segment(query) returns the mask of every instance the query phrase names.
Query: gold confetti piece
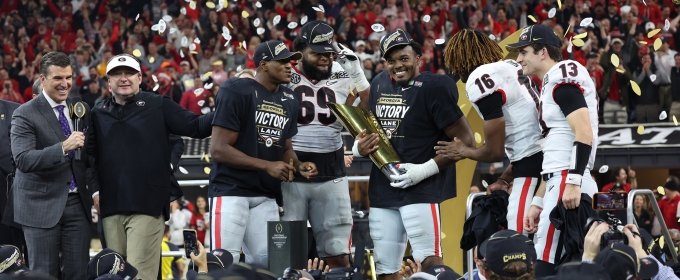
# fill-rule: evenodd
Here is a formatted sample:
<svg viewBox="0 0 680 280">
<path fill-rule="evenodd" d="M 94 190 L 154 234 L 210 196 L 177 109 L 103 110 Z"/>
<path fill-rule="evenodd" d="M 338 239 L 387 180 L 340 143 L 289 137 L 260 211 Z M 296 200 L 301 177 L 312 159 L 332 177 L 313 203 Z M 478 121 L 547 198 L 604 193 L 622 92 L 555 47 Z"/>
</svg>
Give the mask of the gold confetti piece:
<svg viewBox="0 0 680 280">
<path fill-rule="evenodd" d="M 616 72 L 617 72 L 622 74 L 626 72 L 622 69 L 618 69 L 617 67 Z"/>
<path fill-rule="evenodd" d="M 665 195 L 665 190 L 662 186 L 658 186 L 657 188 L 657 192 L 661 195 Z"/>
<path fill-rule="evenodd" d="M 155 59 L 152 55 L 150 58 L 149 56 L 149 63 L 154 63 Z"/>
<path fill-rule="evenodd" d="M 465 104 L 463 104 L 458 108 L 462 109 L 467 105 Z"/>
<path fill-rule="evenodd" d="M 204 80 L 210 77 L 213 73 L 211 71 L 209 72 L 205 72 L 207 73 L 203 74 L 203 78 Z"/>
<path fill-rule="evenodd" d="M 198 54 L 198 52 L 196 51 L 192 51 L 189 53 L 194 54 Z"/>
<path fill-rule="evenodd" d="M 561 0 L 559 0 L 557 1 L 558 5 L 558 8 L 561 9 L 562 5 L 562 4 Z"/>
<path fill-rule="evenodd" d="M 651 31 L 647 34 L 648 38 L 651 38 L 657 34 L 662 30 L 660 29 L 655 29 Z"/>
<path fill-rule="evenodd" d="M 232 22 L 228 22 L 229 27 L 232 29 L 234 29 L 231 23 Z"/>
<path fill-rule="evenodd" d="M 537 23 L 537 21 L 533 15 L 529 15 L 528 18 L 532 20 L 534 23 Z"/>
<path fill-rule="evenodd" d="M 678 126 L 678 122 L 675 116 L 671 117 L 673 118 L 674 125 L 677 126 Z"/>
<path fill-rule="evenodd" d="M 210 163 L 210 158 L 208 154 L 205 154 L 205 161 L 208 163 Z"/>
<path fill-rule="evenodd" d="M 639 86 L 635 81 L 631 80 L 630 83 L 631 81 L 631 87 L 635 93 L 639 96 L 641 95 L 641 90 Z"/>
<path fill-rule="evenodd" d="M 350 89 L 350 94 L 353 96 L 355 96 L 355 92 L 354 94 L 353 90 Z"/>
<path fill-rule="evenodd" d="M 140 57 L 142 55 L 140 50 L 139 49 L 135 49 L 133 52 L 133 55 L 137 57 Z"/>
<path fill-rule="evenodd" d="M 665 241 L 664 236 L 661 236 L 659 239 L 659 244 L 660 248 L 663 248 L 665 244 L 664 245 Z"/>
<path fill-rule="evenodd" d="M 580 39 L 585 38 L 588 34 L 588 32 L 584 32 L 584 33 L 579 34 L 573 37 L 575 39 Z"/>
<path fill-rule="evenodd" d="M 194 83 L 193 80 L 185 80 L 184 84 L 188 87 L 190 87 L 188 88 L 194 87 Z"/>
<path fill-rule="evenodd" d="M 562 37 L 565 38 L 566 37 L 570 30 L 571 26 L 572 25 L 569 25 L 565 32 L 564 36 Z"/>
<path fill-rule="evenodd" d="M 209 167 L 204 167 L 204 173 L 206 174 L 210 174 L 211 170 Z"/>
<path fill-rule="evenodd" d="M 639 43 L 644 45 L 649 44 L 645 41 L 639 41 Z"/>
<path fill-rule="evenodd" d="M 579 47 L 581 47 L 585 45 L 585 42 L 583 40 L 579 39 L 576 39 L 572 41 L 574 45 L 574 46 Z"/>
<path fill-rule="evenodd" d="M 644 131 L 645 129 L 643 125 L 639 125 L 641 126 L 638 126 L 637 133 L 640 135 L 644 134 Z"/>
<path fill-rule="evenodd" d="M 446 234 L 443 232 L 441 232 L 441 239 L 445 239 L 446 238 Z"/>
<path fill-rule="evenodd" d="M 620 63 L 619 57 L 616 54 L 612 53 L 611 58 L 611 63 L 616 67 L 618 67 Z"/>
<path fill-rule="evenodd" d="M 216 5 L 212 2 L 206 2 L 206 7 L 208 7 L 210 9 L 214 9 Z"/>
<path fill-rule="evenodd" d="M 200 159 L 201 160 L 203 160 L 206 155 L 205 151 L 204 153 L 203 151 Z"/>
<path fill-rule="evenodd" d="M 477 132 L 475 132 L 474 136 L 475 140 L 477 143 L 481 143 L 482 141 L 481 135 Z"/>
<path fill-rule="evenodd" d="M 654 43 L 654 50 L 656 51 L 662 46 L 662 42 L 661 38 L 657 38 Z"/>
<path fill-rule="evenodd" d="M 249 13 L 248 12 L 244 10 L 241 14 L 243 18 L 247 18 L 249 17 Z"/>
</svg>

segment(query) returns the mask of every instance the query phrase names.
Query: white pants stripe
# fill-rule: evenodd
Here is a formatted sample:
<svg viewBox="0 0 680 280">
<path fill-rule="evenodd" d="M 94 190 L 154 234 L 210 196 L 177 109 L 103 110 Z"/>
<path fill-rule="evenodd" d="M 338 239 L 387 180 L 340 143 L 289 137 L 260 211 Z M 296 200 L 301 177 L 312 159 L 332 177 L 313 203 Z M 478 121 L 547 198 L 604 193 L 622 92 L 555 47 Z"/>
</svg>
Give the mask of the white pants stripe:
<svg viewBox="0 0 680 280">
<path fill-rule="evenodd" d="M 539 178 L 527 177 L 519 177 L 514 179 L 513 184 L 513 189 L 509 198 L 507 218 L 509 229 L 514 230 L 520 233 L 523 233 L 523 223 L 524 217 L 528 212 L 532 202 L 533 197 L 537 187 L 542 180 Z"/>
</svg>

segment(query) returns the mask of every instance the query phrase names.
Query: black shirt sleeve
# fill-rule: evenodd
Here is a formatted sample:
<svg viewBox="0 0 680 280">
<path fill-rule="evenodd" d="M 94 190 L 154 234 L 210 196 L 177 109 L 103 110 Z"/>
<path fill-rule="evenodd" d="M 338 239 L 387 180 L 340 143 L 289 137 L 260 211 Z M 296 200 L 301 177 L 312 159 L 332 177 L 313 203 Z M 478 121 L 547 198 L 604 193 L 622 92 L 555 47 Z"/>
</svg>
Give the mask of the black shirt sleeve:
<svg viewBox="0 0 680 280">
<path fill-rule="evenodd" d="M 502 111 L 503 99 L 502 93 L 497 91 L 477 101 L 476 105 L 481 113 L 485 121 L 496 119 L 504 116 Z"/>
<path fill-rule="evenodd" d="M 565 117 L 572 113 L 572 112 L 581 108 L 587 108 L 587 104 L 585 100 L 583 91 L 578 87 L 574 85 L 570 84 L 564 84 L 559 86 L 554 90 L 553 94 L 553 98 L 557 105 L 559 106 Z"/>
<path fill-rule="evenodd" d="M 432 83 L 437 83 L 426 90 L 427 104 L 429 104 L 429 110 L 438 128 L 443 129 L 454 123 L 463 116 L 463 114 L 458 105 L 458 90 L 452 78 L 442 75 L 439 79 L 433 80 Z"/>
<path fill-rule="evenodd" d="M 228 89 L 227 85 L 220 87 L 219 91 L 215 100 L 215 116 L 212 125 L 226 128 L 237 132 L 241 130 L 241 122 L 244 118 L 246 116 L 244 111 L 248 108 L 246 104 L 247 103 L 246 96 Z M 228 86 L 234 87 L 233 83 L 228 82 Z"/>
<path fill-rule="evenodd" d="M 162 108 L 166 125 L 169 129 L 170 133 L 173 134 L 195 138 L 204 138 L 210 136 L 211 132 L 210 124 L 212 123 L 214 112 L 205 115 L 199 116 L 188 110 L 182 107 L 167 96 L 162 97 Z"/>
</svg>

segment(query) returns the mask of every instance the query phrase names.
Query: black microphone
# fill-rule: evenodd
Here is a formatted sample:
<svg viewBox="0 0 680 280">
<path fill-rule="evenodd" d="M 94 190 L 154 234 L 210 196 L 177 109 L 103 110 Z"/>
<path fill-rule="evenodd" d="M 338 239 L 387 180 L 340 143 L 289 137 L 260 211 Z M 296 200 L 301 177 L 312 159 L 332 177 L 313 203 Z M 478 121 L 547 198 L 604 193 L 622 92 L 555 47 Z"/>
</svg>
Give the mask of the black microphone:
<svg viewBox="0 0 680 280">
<path fill-rule="evenodd" d="M 71 106 L 70 111 L 74 126 L 74 131 L 82 131 L 82 118 L 85 116 L 86 108 L 80 97 L 71 97 Z M 81 148 L 77 148 L 74 153 L 75 160 L 81 160 Z"/>
</svg>

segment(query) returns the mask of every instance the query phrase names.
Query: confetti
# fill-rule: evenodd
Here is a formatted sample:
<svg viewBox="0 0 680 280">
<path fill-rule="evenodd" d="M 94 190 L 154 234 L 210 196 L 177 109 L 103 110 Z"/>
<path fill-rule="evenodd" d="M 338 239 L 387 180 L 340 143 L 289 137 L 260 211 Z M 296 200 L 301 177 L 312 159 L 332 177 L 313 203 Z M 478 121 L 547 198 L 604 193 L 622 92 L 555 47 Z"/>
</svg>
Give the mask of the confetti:
<svg viewBox="0 0 680 280">
<path fill-rule="evenodd" d="M 383 25 L 379 24 L 373 24 L 371 27 L 373 31 L 377 32 L 381 32 L 385 30 L 385 27 Z"/>
<path fill-rule="evenodd" d="M 166 22 L 170 22 L 172 21 L 172 17 L 168 15 L 166 15 L 161 18 Z"/>
<path fill-rule="evenodd" d="M 158 81 L 158 80 L 157 76 L 153 75 L 152 74 L 152 79 L 156 84 Z"/>
<path fill-rule="evenodd" d="M 156 59 L 152 56 L 150 56 L 148 60 L 149 62 L 149 63 L 153 64 L 155 60 Z"/>
<path fill-rule="evenodd" d="M 490 39 L 495 41 L 496 39 L 495 35 L 491 34 L 489 36 Z"/>
<path fill-rule="evenodd" d="M 254 27 L 259 27 L 260 23 L 261 23 L 259 18 L 256 18 L 253 22 Z"/>
<path fill-rule="evenodd" d="M 142 55 L 140 50 L 139 49 L 135 49 L 132 54 L 137 57 L 140 57 Z"/>
<path fill-rule="evenodd" d="M 585 45 L 585 42 L 581 39 L 577 39 L 573 40 L 573 42 L 574 46 L 579 47 L 581 47 Z"/>
<path fill-rule="evenodd" d="M 488 183 L 484 180 L 482 180 L 482 184 L 484 188 L 487 188 L 488 187 Z"/>
<path fill-rule="evenodd" d="M 317 7 L 312 7 L 312 9 L 318 12 L 322 12 L 320 11 L 322 10 Z"/>
<path fill-rule="evenodd" d="M 429 15 L 425 15 L 423 18 L 423 22 L 427 23 L 428 22 L 430 21 L 431 17 Z"/>
<path fill-rule="evenodd" d="M 319 5 L 318 8 L 319 10 L 317 11 L 324 12 L 325 12 L 325 7 L 324 9 L 323 5 Z"/>
<path fill-rule="evenodd" d="M 528 15 L 529 20 L 530 19 L 535 23 L 537 23 L 537 21 L 533 15 Z"/>
<path fill-rule="evenodd" d="M 620 59 L 619 58 L 616 54 L 612 53 L 611 58 L 611 64 L 612 62 L 613 66 L 618 67 L 620 63 Z"/>
<path fill-rule="evenodd" d="M 259 1 L 255 3 L 255 6 L 258 8 L 262 8 L 262 5 Z"/>
<path fill-rule="evenodd" d="M 604 165 L 599 169 L 599 173 L 605 173 L 607 172 L 609 167 L 607 165 Z"/>
<path fill-rule="evenodd" d="M 572 53 L 573 47 L 573 43 L 570 39 L 569 42 L 569 44 L 567 48 L 567 51 L 570 53 Z"/>
<path fill-rule="evenodd" d="M 482 141 L 481 135 L 477 132 L 476 133 L 475 131 L 474 136 L 476 143 L 481 143 Z"/>
<path fill-rule="evenodd" d="M 204 75 L 203 73 L 202 80 L 206 80 L 213 74 L 211 70 L 210 72 L 206 72 Z"/>
<path fill-rule="evenodd" d="M 667 19 L 666 18 L 664 27 L 663 29 L 664 31 L 668 31 L 670 28 L 670 21 Z"/>
<path fill-rule="evenodd" d="M 659 120 L 665 120 L 667 117 L 667 113 L 664 111 L 662 111 L 659 116 Z"/>
<path fill-rule="evenodd" d="M 220 12 L 224 7 L 220 4 L 218 5 L 217 6 L 215 10 L 217 11 L 215 12 Z"/>
<path fill-rule="evenodd" d="M 159 26 L 156 24 L 155 24 L 151 26 L 151 30 L 153 31 L 157 31 L 159 30 Z"/>
<path fill-rule="evenodd" d="M 161 33 L 165 32 L 165 31 L 167 27 L 167 25 L 165 21 L 161 19 L 158 23 L 159 28 L 159 32 Z"/>
<path fill-rule="evenodd" d="M 639 41 L 640 44 L 646 45 L 649 44 L 645 41 Z"/>
<path fill-rule="evenodd" d="M 181 14 L 186 15 L 187 12 L 185 7 L 182 7 L 180 10 Z"/>
<path fill-rule="evenodd" d="M 192 54 L 196 49 L 196 45 L 194 44 L 190 44 L 189 46 L 189 50 L 190 50 Z"/>
<path fill-rule="evenodd" d="M 211 170 L 209 167 L 204 167 L 204 173 L 206 174 L 210 174 Z"/>
<path fill-rule="evenodd" d="M 650 79 L 653 83 L 656 79 L 658 77 L 654 74 L 651 74 L 653 75 L 650 75 Z"/>
<path fill-rule="evenodd" d="M 435 44 L 440 45 L 445 43 L 445 39 L 443 39 L 439 38 L 441 39 L 436 39 L 435 42 Z"/>
<path fill-rule="evenodd" d="M 676 126 L 678 126 L 678 122 L 675 116 L 672 117 L 675 127 Z"/>
<path fill-rule="evenodd" d="M 622 74 L 626 72 L 622 69 L 616 69 L 616 73 L 617 72 Z"/>
<path fill-rule="evenodd" d="M 644 134 L 645 129 L 643 125 L 639 125 L 641 126 L 638 126 L 637 131 L 637 133 L 641 135 Z"/>
<path fill-rule="evenodd" d="M 180 54 L 181 58 L 184 58 L 184 54 L 182 50 L 180 48 Z"/>
<path fill-rule="evenodd" d="M 181 46 L 184 47 L 188 47 L 189 43 L 189 41 L 187 37 L 185 35 L 181 40 Z"/>
<path fill-rule="evenodd" d="M 201 44 L 199 43 L 201 42 L 199 38 L 195 38 L 193 42 L 197 44 Z"/>
<path fill-rule="evenodd" d="M 135 20 L 136 22 L 139 18 L 140 14 L 137 14 L 136 18 L 135 16 Z"/>
<path fill-rule="evenodd" d="M 225 34 L 230 34 L 230 31 L 228 27 L 227 26 L 223 26 L 222 29 L 222 33 Z"/>
<path fill-rule="evenodd" d="M 178 167 L 178 168 L 181 173 L 184 174 L 188 174 L 188 171 L 184 168 L 181 166 Z"/>
<path fill-rule="evenodd" d="M 276 15 L 273 19 L 273 24 L 276 25 L 280 22 L 281 18 L 281 16 L 280 15 Z"/>
<path fill-rule="evenodd" d="M 232 36 L 229 34 L 224 34 L 223 32 L 222 37 L 223 35 L 224 39 L 228 41 L 232 39 Z"/>
<path fill-rule="evenodd" d="M 660 248 L 664 248 L 665 239 L 664 236 L 661 236 L 659 239 L 658 243 L 659 241 L 659 244 Z"/>
<path fill-rule="evenodd" d="M 631 87 L 635 93 L 639 96 L 641 95 L 641 90 L 639 86 L 635 81 L 631 80 L 630 83 L 631 81 Z"/>
<path fill-rule="evenodd" d="M 152 90 L 153 91 L 157 91 L 159 87 L 159 84 L 156 84 Z"/>
<path fill-rule="evenodd" d="M 562 8 L 562 4 L 561 0 L 559 0 L 557 1 L 558 5 L 558 8 L 561 9 Z"/>
<path fill-rule="evenodd" d="M 295 29 L 298 25 L 298 23 L 296 22 L 291 22 L 286 26 L 290 29 Z"/>
<path fill-rule="evenodd" d="M 647 6 L 646 1 L 644 0 L 642 0 L 645 6 Z"/>
<path fill-rule="evenodd" d="M 212 89 L 213 85 L 213 83 L 208 83 L 204 85 L 204 89 L 208 90 Z"/>
<path fill-rule="evenodd" d="M 565 32 L 565 33 L 563 37 L 563 38 L 566 37 L 570 30 L 571 26 L 572 25 L 569 25 Z"/>
<path fill-rule="evenodd" d="M 172 34 L 175 33 L 177 30 L 177 28 L 173 28 L 175 27 L 169 29 L 171 30 L 169 31 L 171 35 Z"/>
<path fill-rule="evenodd" d="M 199 100 L 197 103 L 198 105 L 202 107 L 205 103 L 205 100 Z M 209 159 L 206 160 L 209 161 Z"/>
<path fill-rule="evenodd" d="M 244 10 L 243 12 L 242 10 L 241 16 L 244 18 L 248 18 L 250 16 L 248 12 Z"/>
<path fill-rule="evenodd" d="M 245 39 L 242 43 L 242 47 L 247 50 L 246 42 Z"/>
<path fill-rule="evenodd" d="M 651 31 L 647 34 L 648 38 L 652 38 L 653 37 L 661 31 L 661 29 L 655 29 Z"/>
<path fill-rule="evenodd" d="M 206 2 L 206 7 L 210 9 L 213 9 L 217 6 L 212 2 Z"/>
<path fill-rule="evenodd" d="M 193 80 L 185 80 L 184 82 L 185 86 L 189 88 L 193 88 L 194 87 L 194 83 Z"/>
<path fill-rule="evenodd" d="M 584 32 L 584 33 L 579 34 L 573 37 L 575 39 L 581 39 L 585 38 L 588 34 L 588 32 Z"/>
<path fill-rule="evenodd" d="M 191 8 L 189 9 L 195 10 L 196 8 L 196 3 L 195 1 L 191 1 L 189 7 Z"/>
<path fill-rule="evenodd" d="M 555 16 L 556 12 L 556 8 L 552 7 L 554 8 L 550 9 L 548 14 L 549 18 L 553 18 Z"/>
<path fill-rule="evenodd" d="M 661 196 L 665 195 L 665 190 L 662 186 L 658 186 L 657 188 L 657 192 L 661 195 L 663 195 Z"/>
<path fill-rule="evenodd" d="M 580 22 L 580 26 L 585 27 L 586 27 L 590 24 L 592 23 L 593 19 L 590 17 L 586 18 L 585 18 Z"/>
<path fill-rule="evenodd" d="M 202 88 L 198 88 L 194 90 L 194 94 L 197 96 L 201 95 L 205 90 Z"/>
<path fill-rule="evenodd" d="M 305 16 L 301 19 L 300 24 L 303 25 L 308 21 L 308 17 L 306 16 Z"/>
<path fill-rule="evenodd" d="M 257 34 L 260 35 L 264 34 L 265 33 L 265 29 L 261 27 L 257 28 Z"/>
<path fill-rule="evenodd" d="M 233 24 L 232 26 L 231 22 L 228 22 L 229 29 L 230 28 L 234 29 L 233 28 Z"/>
<path fill-rule="evenodd" d="M 662 42 L 661 38 L 657 38 L 655 41 L 653 47 L 654 45 L 654 50 L 657 51 L 658 51 L 658 49 L 662 46 Z"/>
</svg>

